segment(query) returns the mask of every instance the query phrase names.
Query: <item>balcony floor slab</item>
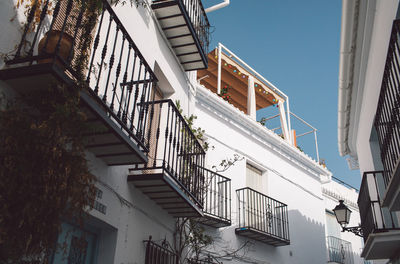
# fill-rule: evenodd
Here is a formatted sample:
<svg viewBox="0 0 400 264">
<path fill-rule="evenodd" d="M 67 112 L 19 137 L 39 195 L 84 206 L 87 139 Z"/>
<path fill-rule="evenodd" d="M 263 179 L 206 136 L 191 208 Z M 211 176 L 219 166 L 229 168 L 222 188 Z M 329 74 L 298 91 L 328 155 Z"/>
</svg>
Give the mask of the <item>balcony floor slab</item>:
<svg viewBox="0 0 400 264">
<path fill-rule="evenodd" d="M 215 228 L 219 228 L 229 226 L 231 225 L 231 220 L 230 220 L 223 218 L 217 216 L 211 215 L 205 212 L 203 217 L 196 219 L 197 222 L 202 224 L 205 225 L 210 226 Z"/>
<path fill-rule="evenodd" d="M 360 256 L 367 260 L 388 259 L 393 257 L 400 252 L 400 230 L 391 230 L 391 231 L 376 233 L 371 233 L 368 237 L 363 250 Z"/>
<path fill-rule="evenodd" d="M 123 165 L 141 163 L 146 163 L 147 159 L 146 155 L 137 145 L 138 140 L 135 136 L 123 132 L 120 125 L 107 112 L 103 102 L 89 90 L 80 92 L 81 102 L 81 110 L 86 114 L 89 131 L 84 133 L 86 145 L 87 149 L 101 159 L 108 165 Z M 11 68 L 0 70 L 0 80 L 4 81 L 6 84 L 19 94 L 25 94 L 46 89 L 55 84 L 65 84 L 71 87 L 77 88 L 75 81 L 68 76 L 65 71 L 55 64 L 34 64 L 34 65 Z"/>
<path fill-rule="evenodd" d="M 281 246 L 289 245 L 291 241 L 278 237 L 274 236 L 265 232 L 260 231 L 256 229 L 249 227 L 242 227 L 240 228 L 236 228 L 235 231 L 236 234 L 262 242 L 276 247 Z"/>
<path fill-rule="evenodd" d="M 203 216 L 202 210 L 192 200 L 176 183 L 167 173 L 160 173 L 149 170 L 148 171 L 142 170 L 129 170 L 132 172 L 128 176 L 128 182 L 131 182 L 147 196 L 174 217 L 199 217 Z"/>
</svg>

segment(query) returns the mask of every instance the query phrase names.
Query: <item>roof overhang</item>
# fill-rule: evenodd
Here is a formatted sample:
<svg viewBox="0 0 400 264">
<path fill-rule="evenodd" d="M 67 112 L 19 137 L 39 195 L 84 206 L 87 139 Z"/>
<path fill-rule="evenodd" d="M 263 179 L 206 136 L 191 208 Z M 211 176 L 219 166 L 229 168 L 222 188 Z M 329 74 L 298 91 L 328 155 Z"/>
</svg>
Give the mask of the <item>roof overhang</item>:
<svg viewBox="0 0 400 264">
<path fill-rule="evenodd" d="M 376 0 L 342 0 L 342 7 L 341 35 L 340 50 L 338 99 L 338 148 L 340 156 L 350 155 L 353 159 L 357 159 L 356 141 L 358 132 L 359 119 L 363 97 L 366 73 L 370 50 L 370 46 L 376 9 Z"/>
</svg>

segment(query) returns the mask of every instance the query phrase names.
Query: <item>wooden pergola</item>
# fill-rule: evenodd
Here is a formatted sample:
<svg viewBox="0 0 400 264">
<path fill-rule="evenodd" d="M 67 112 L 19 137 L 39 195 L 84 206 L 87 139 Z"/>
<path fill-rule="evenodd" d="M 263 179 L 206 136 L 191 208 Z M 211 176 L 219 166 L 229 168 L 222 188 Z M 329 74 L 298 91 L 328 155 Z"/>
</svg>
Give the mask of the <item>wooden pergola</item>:
<svg viewBox="0 0 400 264">
<path fill-rule="evenodd" d="M 249 87 L 254 87 L 256 110 L 262 109 L 285 101 L 284 99 L 276 93 L 267 85 L 229 56 L 223 52 L 221 54 L 221 91 L 220 96 L 245 113 L 248 113 L 248 103 Z M 213 92 L 218 94 L 218 50 L 216 48 L 208 54 L 208 68 L 203 70 L 198 70 L 198 79 L 200 79 L 200 83 Z"/>
</svg>

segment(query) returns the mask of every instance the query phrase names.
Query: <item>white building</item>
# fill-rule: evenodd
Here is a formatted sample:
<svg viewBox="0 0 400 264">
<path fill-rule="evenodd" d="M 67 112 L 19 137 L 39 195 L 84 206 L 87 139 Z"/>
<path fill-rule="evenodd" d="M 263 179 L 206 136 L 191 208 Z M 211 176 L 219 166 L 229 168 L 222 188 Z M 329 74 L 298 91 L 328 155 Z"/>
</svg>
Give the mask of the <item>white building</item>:
<svg viewBox="0 0 400 264">
<path fill-rule="evenodd" d="M 397 263 L 399 258 L 400 246 L 399 214 L 400 206 L 400 177 L 398 169 L 399 159 L 399 128 L 398 124 L 399 68 L 398 60 L 399 16 L 398 10 L 399 4 L 398 0 L 380 1 L 364 1 L 350 0 L 343 2 L 339 81 L 338 138 L 339 152 L 341 156 L 349 155 L 349 161 L 353 164 L 358 164 L 362 178 L 358 204 L 360 209 L 361 225 L 364 234 L 365 246 L 361 255 L 368 260 L 379 260 L 384 263 Z"/>
<path fill-rule="evenodd" d="M 87 249 L 84 263 L 156 263 L 155 258 L 162 259 L 161 263 L 175 263 L 176 257 L 173 252 L 177 217 L 189 217 L 207 226 L 206 232 L 214 237 L 215 243 L 201 253 L 201 257 L 229 263 L 326 263 L 329 256 L 326 244 L 326 198 L 321 184 L 331 182 L 331 172 L 296 147 L 296 137 L 290 126 L 289 98 L 233 54 L 217 53 L 213 64 L 221 67 L 220 74 L 210 66 L 207 71 L 192 71 L 207 68 L 207 58 L 214 58 L 214 53 L 207 53 L 209 23 L 201 1 L 175 0 L 155 0 L 151 1 L 137 1 L 138 5 L 123 5 L 111 6 L 105 1 L 95 29 L 87 33 L 93 35 L 86 74 L 87 89 L 81 92 L 82 107 L 88 116 L 88 122 L 100 128 L 88 133 L 87 154 L 89 167 L 97 179 L 98 191 L 94 210 L 90 211 L 84 230 L 72 229 L 73 223 L 65 220 L 59 242 L 66 240 L 69 252 L 74 252 L 74 240 L 67 235 L 70 230 L 77 237 L 86 232 Z M 70 0 L 55 1 L 52 6 L 54 15 L 46 15 L 42 23 L 36 24 L 41 29 L 20 33 L 18 24 L 27 20 L 21 9 L 14 10 L 15 0 L 0 2 L 0 19 L 2 28 L 1 51 L 9 55 L 0 63 L 0 90 L 8 97 L 55 82 L 68 84 L 75 87 L 81 51 L 77 48 L 85 41 L 84 32 L 74 26 L 89 18 Z M 255 111 L 262 107 L 275 107 L 280 118 L 281 136 L 255 121 Z M 206 152 L 189 127 L 185 117 L 196 115 L 194 126 L 205 130 L 204 138 L 211 147 Z M 234 164 L 222 172 L 216 173 L 222 160 L 235 159 Z M 55 32 L 53 47 L 45 40 L 38 44 L 48 30 Z M 230 103 L 220 97 L 223 83 L 229 87 Z M 60 252 L 53 256 L 53 263 L 67 263 Z M 215 92 L 204 84 L 211 80 L 216 86 Z M 65 44 L 66 39 L 72 39 L 72 45 Z M 38 54 L 42 46 L 47 53 Z M 40 7 L 45 8 L 47 0 Z"/>
</svg>

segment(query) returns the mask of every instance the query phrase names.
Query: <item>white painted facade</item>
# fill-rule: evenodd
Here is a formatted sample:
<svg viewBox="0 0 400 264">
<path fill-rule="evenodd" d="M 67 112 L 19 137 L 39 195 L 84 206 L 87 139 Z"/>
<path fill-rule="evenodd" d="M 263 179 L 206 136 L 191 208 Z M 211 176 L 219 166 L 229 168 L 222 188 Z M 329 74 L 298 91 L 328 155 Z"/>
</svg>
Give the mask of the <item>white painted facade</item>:
<svg viewBox="0 0 400 264">
<path fill-rule="evenodd" d="M 231 192 L 232 226 L 217 229 L 210 227 L 206 229 L 215 239 L 215 246 L 209 249 L 210 254 L 236 249 L 246 241 L 250 241 L 248 251 L 221 260 L 225 263 L 255 263 L 294 264 L 327 263 L 327 257 L 325 227 L 326 223 L 326 209 L 333 208 L 333 201 L 323 193 L 323 189 L 331 180 L 331 173 L 325 168 L 297 148 L 208 90 L 197 83 L 195 73 L 185 73 L 159 25 L 150 6 L 128 5 L 112 7 L 159 80 L 158 85 L 165 99 L 180 100 L 184 115 L 194 114 L 198 117 L 194 125 L 205 130 L 207 140 L 212 147 L 206 154 L 206 167 L 211 168 L 223 159 L 232 158 L 235 153 L 244 158 L 222 174 L 232 180 Z M 101 193 L 96 200 L 100 207 L 91 211 L 86 227 L 96 235 L 93 263 L 138 264 L 145 262 L 145 244 L 142 242 L 152 236 L 153 241 L 160 242 L 165 239 L 172 244 L 175 227 L 175 219 L 145 195 L 132 184 L 127 182 L 129 166 L 108 166 L 89 151 L 87 155 L 90 170 L 98 179 L 97 186 Z M 238 218 L 236 190 L 246 186 L 246 163 L 262 171 L 261 189 L 266 195 L 286 204 L 288 209 L 290 245 L 277 247 L 239 236 L 235 234 Z M 8 53 L 18 42 L 21 36 L 17 24 L 25 19 L 22 13 L 15 17 L 15 0 L 5 0 L 0 2 L 0 21 L 2 26 L 0 44 L 0 52 Z M 0 92 L 4 92 L 5 96 L 11 97 L 12 88 L 0 80 Z M 0 68 L 6 67 L 1 59 Z M 360 246 L 354 243 L 353 249 Z"/>
</svg>

